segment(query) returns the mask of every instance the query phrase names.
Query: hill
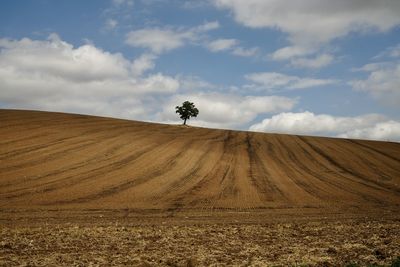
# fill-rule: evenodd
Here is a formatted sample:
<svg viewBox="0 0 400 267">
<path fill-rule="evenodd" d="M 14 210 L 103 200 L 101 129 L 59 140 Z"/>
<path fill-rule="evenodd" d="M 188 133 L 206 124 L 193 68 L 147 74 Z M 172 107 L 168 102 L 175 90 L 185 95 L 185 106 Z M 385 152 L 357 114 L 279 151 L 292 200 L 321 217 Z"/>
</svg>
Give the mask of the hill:
<svg viewBox="0 0 400 267">
<path fill-rule="evenodd" d="M 397 210 L 400 204 L 400 143 L 246 132 L 176 126 L 80 115 L 34 111 L 0 110 L 0 210 L 32 209 L 94 209 L 129 209 L 171 211 L 186 210 L 234 210 L 317 209 L 322 211 L 335 208 L 339 210 L 354 209 L 359 210 L 382 209 Z"/>
</svg>

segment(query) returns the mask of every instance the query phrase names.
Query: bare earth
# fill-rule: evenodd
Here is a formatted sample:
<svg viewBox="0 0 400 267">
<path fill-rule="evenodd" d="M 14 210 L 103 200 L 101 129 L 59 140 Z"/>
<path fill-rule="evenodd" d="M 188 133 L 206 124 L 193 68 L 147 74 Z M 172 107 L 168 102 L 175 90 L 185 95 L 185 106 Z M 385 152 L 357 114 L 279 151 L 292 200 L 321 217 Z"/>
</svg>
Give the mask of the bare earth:
<svg viewBox="0 0 400 267">
<path fill-rule="evenodd" d="M 0 110 L 0 266 L 95 265 L 191 266 L 226 265 L 344 265 L 352 262 L 362 264 L 390 264 L 400 253 L 400 143 L 243 132 L 156 124 L 89 116 L 31 111 Z"/>
</svg>

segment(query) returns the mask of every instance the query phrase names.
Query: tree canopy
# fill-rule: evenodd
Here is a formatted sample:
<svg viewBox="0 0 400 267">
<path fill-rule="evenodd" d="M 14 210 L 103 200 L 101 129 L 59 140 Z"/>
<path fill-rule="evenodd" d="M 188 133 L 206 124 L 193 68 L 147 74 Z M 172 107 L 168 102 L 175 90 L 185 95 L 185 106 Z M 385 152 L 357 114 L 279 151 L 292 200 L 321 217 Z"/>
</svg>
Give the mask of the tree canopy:
<svg viewBox="0 0 400 267">
<path fill-rule="evenodd" d="M 198 113 L 199 115 L 199 110 L 195 107 L 194 103 L 188 101 L 184 101 L 186 102 L 183 102 L 182 106 L 176 106 L 176 113 L 178 113 L 179 114 L 181 119 L 184 120 L 183 125 L 186 125 L 186 121 L 192 117 L 197 117 Z"/>
</svg>

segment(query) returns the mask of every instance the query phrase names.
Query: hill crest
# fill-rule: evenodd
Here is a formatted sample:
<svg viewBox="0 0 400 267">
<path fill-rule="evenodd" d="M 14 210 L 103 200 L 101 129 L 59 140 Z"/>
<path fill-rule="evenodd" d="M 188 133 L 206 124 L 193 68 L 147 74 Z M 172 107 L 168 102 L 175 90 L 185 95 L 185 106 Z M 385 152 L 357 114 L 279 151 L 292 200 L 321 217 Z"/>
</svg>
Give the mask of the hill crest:
<svg viewBox="0 0 400 267">
<path fill-rule="evenodd" d="M 72 114 L 14 110 L 0 110 L 0 208 L 5 209 L 112 209 L 201 210 L 235 210 L 313 208 L 322 210 L 330 207 L 366 209 L 397 208 L 400 204 L 400 144 L 396 143 L 248 132 L 177 126 Z"/>
</svg>

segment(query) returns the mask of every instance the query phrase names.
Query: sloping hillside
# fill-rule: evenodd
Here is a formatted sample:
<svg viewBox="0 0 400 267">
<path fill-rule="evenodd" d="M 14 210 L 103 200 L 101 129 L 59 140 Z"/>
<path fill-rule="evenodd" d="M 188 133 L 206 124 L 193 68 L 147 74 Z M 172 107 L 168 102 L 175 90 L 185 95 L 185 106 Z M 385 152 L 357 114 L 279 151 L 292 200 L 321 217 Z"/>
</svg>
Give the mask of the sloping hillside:
<svg viewBox="0 0 400 267">
<path fill-rule="evenodd" d="M 33 111 L 0 110 L 0 209 L 122 209 L 126 208 L 139 209 L 178 210 L 305 208 L 355 208 L 364 209 L 386 207 L 397 208 L 400 204 L 400 143 L 395 143 L 256 133 L 165 125 L 98 117 Z"/>
</svg>

